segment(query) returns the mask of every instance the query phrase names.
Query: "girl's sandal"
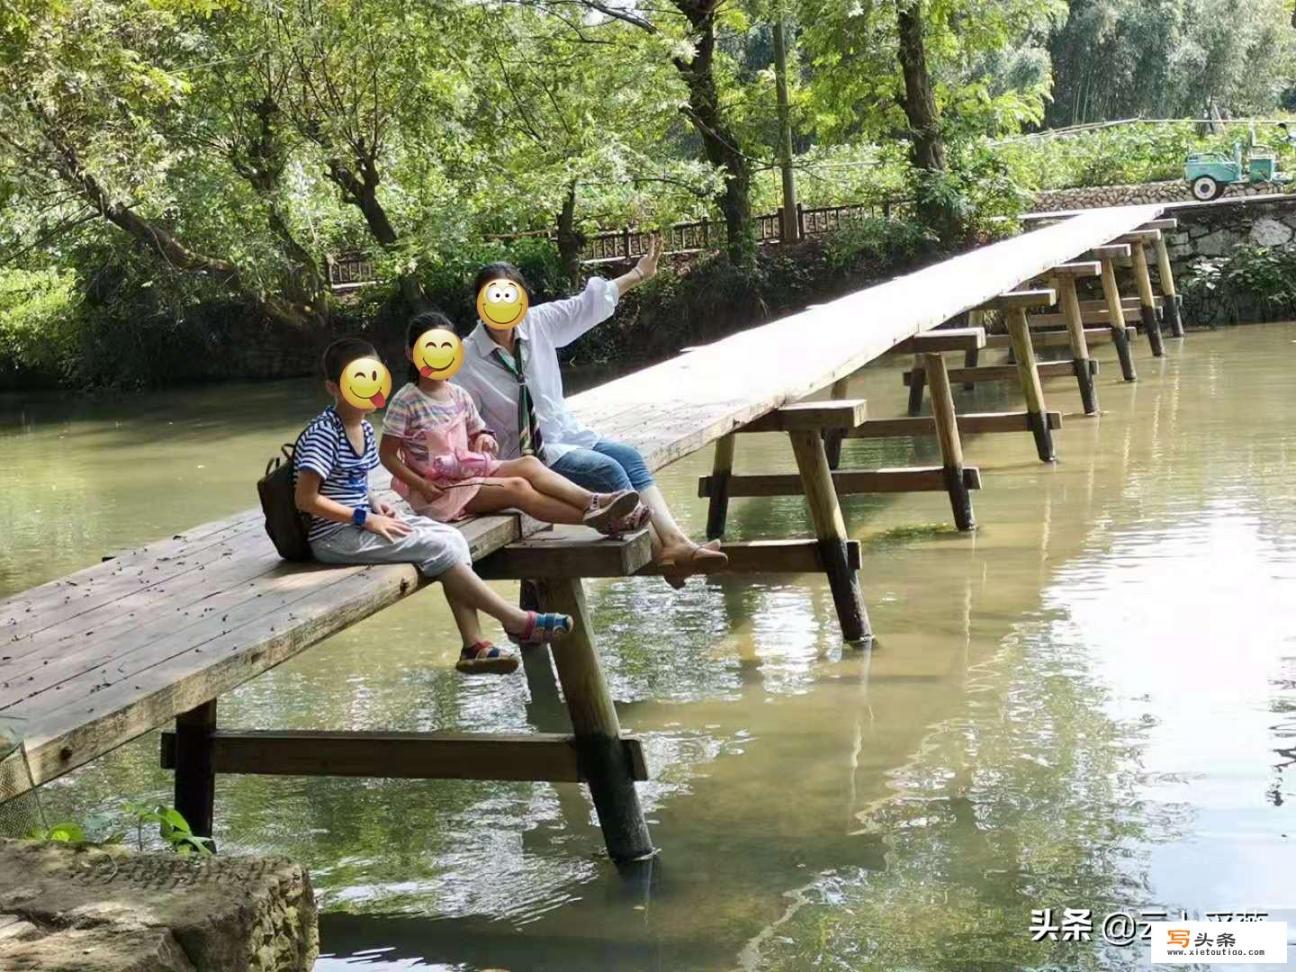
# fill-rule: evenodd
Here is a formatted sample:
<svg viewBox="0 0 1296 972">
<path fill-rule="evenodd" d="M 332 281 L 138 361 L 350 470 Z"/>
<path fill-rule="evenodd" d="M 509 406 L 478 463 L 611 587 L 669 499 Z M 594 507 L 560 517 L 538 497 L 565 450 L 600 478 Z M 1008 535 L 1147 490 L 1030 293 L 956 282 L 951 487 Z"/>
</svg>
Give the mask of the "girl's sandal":
<svg viewBox="0 0 1296 972">
<path fill-rule="evenodd" d="M 606 503 L 600 503 L 597 496 L 592 498 L 590 506 L 582 517 L 583 524 L 605 534 L 611 535 L 614 525 L 633 513 L 640 505 L 638 493 L 632 490 L 624 490 L 610 495 Z"/>
<path fill-rule="evenodd" d="M 607 535 L 611 537 L 618 537 L 624 534 L 637 531 L 647 526 L 651 519 L 651 510 L 640 502 L 632 511 L 625 516 L 612 522 L 608 527 Z"/>
<path fill-rule="evenodd" d="M 562 639 L 571 630 L 573 623 L 570 616 L 564 614 L 527 611 L 527 626 L 520 632 L 507 632 L 510 641 L 522 646 L 534 646 L 554 642 Z"/>
<path fill-rule="evenodd" d="M 487 641 L 478 641 L 472 645 L 464 647 L 456 664 L 456 670 L 465 674 L 507 674 L 516 670 L 519 663 L 518 656 L 514 653 L 500 648 Z"/>
</svg>

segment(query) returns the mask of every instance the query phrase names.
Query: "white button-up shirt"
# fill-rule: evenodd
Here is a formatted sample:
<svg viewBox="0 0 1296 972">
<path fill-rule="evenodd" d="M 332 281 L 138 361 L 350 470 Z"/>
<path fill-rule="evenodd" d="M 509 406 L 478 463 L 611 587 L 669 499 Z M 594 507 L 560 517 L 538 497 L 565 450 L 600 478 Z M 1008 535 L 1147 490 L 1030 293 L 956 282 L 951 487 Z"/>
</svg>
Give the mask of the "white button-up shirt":
<svg viewBox="0 0 1296 972">
<path fill-rule="evenodd" d="M 533 400 L 542 440 L 542 460 L 549 465 L 574 448 L 591 448 L 599 437 L 579 423 L 566 406 L 557 351 L 612 315 L 619 300 L 619 290 L 611 280 L 593 276 L 579 296 L 531 306 L 523 323 L 516 328 L 517 336 L 526 342 L 525 378 Z M 465 350 L 463 365 L 452 381 L 469 391 L 500 446 L 500 458 L 514 458 L 520 454 L 518 420 L 518 383 L 512 371 L 504 367 L 492 354 L 498 347 L 481 321 L 463 342 Z"/>
</svg>

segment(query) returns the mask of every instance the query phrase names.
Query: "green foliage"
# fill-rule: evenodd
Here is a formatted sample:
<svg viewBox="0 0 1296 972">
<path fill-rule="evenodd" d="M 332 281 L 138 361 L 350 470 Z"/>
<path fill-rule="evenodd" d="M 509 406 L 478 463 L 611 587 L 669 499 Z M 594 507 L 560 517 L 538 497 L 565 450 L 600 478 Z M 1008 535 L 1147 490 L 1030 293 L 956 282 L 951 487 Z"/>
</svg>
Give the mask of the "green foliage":
<svg viewBox="0 0 1296 972">
<path fill-rule="evenodd" d="M 158 835 L 167 846 L 181 856 L 212 854 L 210 839 L 194 835 L 187 821 L 178 811 L 171 807 L 128 802 L 120 809 L 137 833 L 137 845 L 140 850 L 145 850 L 144 830 L 155 823 L 158 828 Z M 84 826 L 75 822 L 60 822 L 47 827 L 38 827 L 28 833 L 28 839 L 66 843 L 118 844 L 124 840 L 124 832 L 112 828 L 117 818 L 110 814 L 100 813 L 87 818 Z"/>
<path fill-rule="evenodd" d="M 1296 316 L 1296 245 L 1274 246 L 1243 244 L 1222 258 L 1201 258 L 1193 262 L 1181 276 L 1180 287 L 1192 319 L 1205 323 L 1233 323 L 1248 319 L 1288 320 Z"/>
<path fill-rule="evenodd" d="M 53 269 L 29 271 L 0 269 L 0 377 L 14 383 L 20 378 L 30 381 L 54 381 L 64 377 L 67 352 L 75 337 L 75 324 L 81 298 L 73 274 Z"/>
</svg>

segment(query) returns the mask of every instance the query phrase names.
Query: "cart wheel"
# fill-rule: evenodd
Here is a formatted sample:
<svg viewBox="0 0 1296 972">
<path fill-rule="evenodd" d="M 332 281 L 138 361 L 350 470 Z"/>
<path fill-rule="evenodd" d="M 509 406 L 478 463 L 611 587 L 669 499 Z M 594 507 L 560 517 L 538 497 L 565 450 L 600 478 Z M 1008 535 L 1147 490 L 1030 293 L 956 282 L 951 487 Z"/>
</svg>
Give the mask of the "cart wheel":
<svg viewBox="0 0 1296 972">
<path fill-rule="evenodd" d="M 1212 200 L 1222 195 L 1224 188 L 1217 180 L 1209 176 L 1200 176 L 1192 182 L 1192 194 L 1197 200 L 1204 201 Z"/>
</svg>

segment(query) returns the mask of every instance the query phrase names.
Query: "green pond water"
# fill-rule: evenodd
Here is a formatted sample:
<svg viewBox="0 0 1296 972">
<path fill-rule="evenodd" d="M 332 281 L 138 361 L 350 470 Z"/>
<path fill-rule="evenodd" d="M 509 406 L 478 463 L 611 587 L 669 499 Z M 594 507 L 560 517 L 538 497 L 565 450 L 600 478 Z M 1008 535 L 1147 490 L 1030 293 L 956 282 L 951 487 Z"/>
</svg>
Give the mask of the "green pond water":
<svg viewBox="0 0 1296 972">
<path fill-rule="evenodd" d="M 309 865 L 323 910 L 321 970 L 847 970 L 1109 969 L 1146 965 L 1147 947 L 1103 945 L 1098 927 L 1107 913 L 1259 911 L 1296 923 L 1296 325 L 1278 324 L 1191 335 L 1156 362 L 1139 343 L 1137 384 L 1121 383 L 1108 346 L 1099 350 L 1102 416 L 1083 418 L 1072 381 L 1048 382 L 1049 405 L 1066 413 L 1055 467 L 1038 463 L 1029 434 L 969 437 L 964 452 L 983 473 L 975 535 L 956 534 L 943 493 L 844 499 L 846 520 L 863 545 L 862 583 L 879 644 L 871 653 L 842 648 L 827 587 L 817 575 L 695 581 L 680 595 L 656 579 L 590 582 L 589 603 L 623 726 L 643 738 L 652 777 L 640 790 L 661 855 L 647 869 L 621 876 L 606 859 L 588 799 L 578 785 L 226 777 L 218 780 L 217 838 L 223 852 L 282 853 Z M 0 399 L 0 596 L 99 561 L 100 555 L 249 507 L 264 460 L 322 404 L 314 382 L 226 386 L 137 396 Z M 458 646 L 439 590 L 434 587 L 323 643 L 221 700 L 222 725 L 266 728 L 532 730 L 562 727 L 554 700 L 529 695 L 525 677 L 465 679 L 451 669 Z M 153 733 L 43 789 L 39 809 L 49 821 L 118 812 L 123 800 L 171 800 Z M 805 535 L 810 525 L 799 497 L 734 501 L 731 539 Z M 848 441 L 844 467 L 934 463 L 934 441 Z M 709 450 L 662 471 L 663 487 L 695 534 L 706 515 L 695 482 L 709 468 Z M 1093 941 L 1031 941 L 1032 909 L 1092 909 Z M 904 392 L 894 360 L 865 370 L 853 383 L 876 417 L 902 413 Z M 739 441 L 738 471 L 792 471 L 787 442 L 772 434 Z M 1009 386 L 962 393 L 968 411 L 1021 407 Z"/>
</svg>

